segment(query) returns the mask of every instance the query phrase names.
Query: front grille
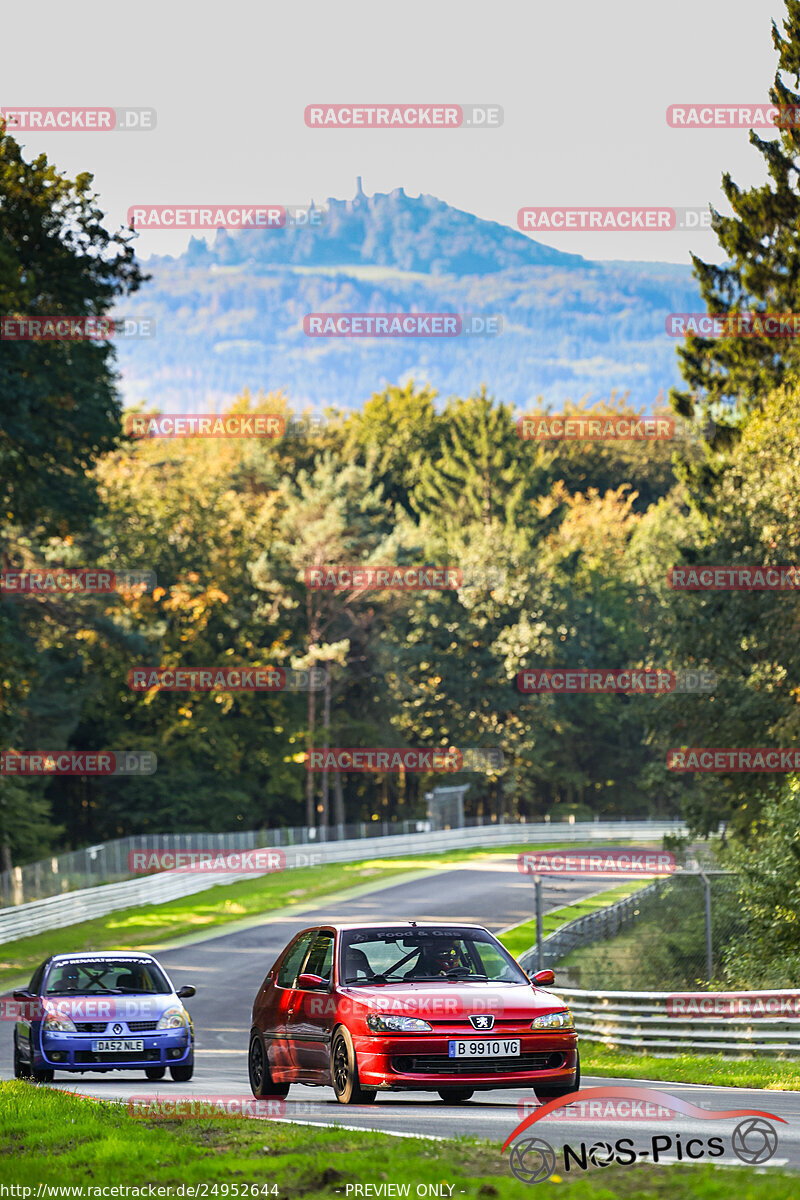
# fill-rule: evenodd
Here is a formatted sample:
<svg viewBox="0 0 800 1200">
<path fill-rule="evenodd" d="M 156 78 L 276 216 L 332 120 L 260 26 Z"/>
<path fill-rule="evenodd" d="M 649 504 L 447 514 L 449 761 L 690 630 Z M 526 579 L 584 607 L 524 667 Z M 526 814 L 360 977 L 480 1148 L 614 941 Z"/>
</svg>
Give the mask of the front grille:
<svg viewBox="0 0 800 1200">
<path fill-rule="evenodd" d="M 556 1070 L 564 1066 L 565 1058 L 564 1053 L 524 1053 L 516 1056 L 456 1058 L 439 1055 L 405 1056 L 392 1058 L 392 1069 L 399 1073 L 422 1074 L 487 1074 L 518 1073 L 524 1071 Z"/>
<path fill-rule="evenodd" d="M 107 1026 L 107 1022 L 76 1022 L 75 1025 L 76 1032 L 81 1033 L 101 1033 L 105 1032 Z"/>
<path fill-rule="evenodd" d="M 81 1063 L 104 1065 L 111 1065 L 115 1063 L 151 1062 L 160 1060 L 160 1053 L 158 1049 L 133 1052 L 94 1053 L 89 1051 L 79 1051 L 75 1053 L 74 1060 L 76 1064 Z"/>
<path fill-rule="evenodd" d="M 157 1021 L 127 1021 L 128 1029 L 132 1032 L 140 1032 L 153 1031 L 157 1029 Z"/>
</svg>

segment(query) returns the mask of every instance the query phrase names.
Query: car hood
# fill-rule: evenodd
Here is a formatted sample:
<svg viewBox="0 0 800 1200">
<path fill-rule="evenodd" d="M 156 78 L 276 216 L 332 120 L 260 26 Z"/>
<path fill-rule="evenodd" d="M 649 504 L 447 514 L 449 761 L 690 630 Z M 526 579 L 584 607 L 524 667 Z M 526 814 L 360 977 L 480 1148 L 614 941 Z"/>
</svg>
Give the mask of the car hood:
<svg viewBox="0 0 800 1200">
<path fill-rule="evenodd" d="M 435 1021 L 456 1020 L 474 1015 L 491 1014 L 498 1020 L 530 1020 L 537 1016 L 568 1007 L 562 999 L 548 991 L 525 984 L 491 984 L 460 982 L 448 984 L 426 982 L 391 985 L 346 985 L 339 988 L 340 993 L 354 1004 L 362 1005 L 369 1011 L 418 1017 Z"/>
</svg>

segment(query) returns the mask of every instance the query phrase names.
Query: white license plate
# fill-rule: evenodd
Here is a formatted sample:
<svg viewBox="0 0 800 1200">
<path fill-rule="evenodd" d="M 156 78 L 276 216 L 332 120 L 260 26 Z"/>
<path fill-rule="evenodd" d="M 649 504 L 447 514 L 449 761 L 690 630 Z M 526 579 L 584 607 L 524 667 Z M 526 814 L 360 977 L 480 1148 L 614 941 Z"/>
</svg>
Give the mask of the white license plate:
<svg viewBox="0 0 800 1200">
<path fill-rule="evenodd" d="M 449 1057 L 459 1058 L 470 1057 L 483 1057 L 487 1058 L 520 1055 L 520 1039 L 478 1039 L 476 1040 L 449 1040 Z"/>
<path fill-rule="evenodd" d="M 103 1053 L 132 1052 L 143 1051 L 144 1047 L 143 1039 L 107 1039 L 92 1042 L 92 1053 Z"/>
</svg>

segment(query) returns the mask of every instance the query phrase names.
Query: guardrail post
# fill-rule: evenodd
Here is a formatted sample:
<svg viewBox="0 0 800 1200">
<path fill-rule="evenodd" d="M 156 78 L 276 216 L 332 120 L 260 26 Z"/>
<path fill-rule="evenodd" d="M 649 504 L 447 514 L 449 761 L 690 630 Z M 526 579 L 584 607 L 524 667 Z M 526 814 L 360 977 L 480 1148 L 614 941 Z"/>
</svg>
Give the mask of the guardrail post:
<svg viewBox="0 0 800 1200">
<path fill-rule="evenodd" d="M 713 970 L 712 939 L 711 912 L 711 889 L 710 880 L 701 869 L 698 873 L 704 885 L 705 895 L 705 931 L 706 953 L 706 974 L 708 983 L 712 980 Z"/>
<path fill-rule="evenodd" d="M 543 952 L 543 914 L 542 891 L 542 883 L 541 876 L 534 875 L 537 951 L 537 970 L 540 972 L 543 968 L 544 957 Z"/>
</svg>

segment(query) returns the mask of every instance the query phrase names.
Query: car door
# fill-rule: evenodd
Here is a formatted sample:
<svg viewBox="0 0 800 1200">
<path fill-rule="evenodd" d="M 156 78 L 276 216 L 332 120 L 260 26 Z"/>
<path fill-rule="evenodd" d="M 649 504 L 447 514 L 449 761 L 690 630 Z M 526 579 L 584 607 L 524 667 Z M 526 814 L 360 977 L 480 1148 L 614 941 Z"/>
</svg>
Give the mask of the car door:
<svg viewBox="0 0 800 1200">
<path fill-rule="evenodd" d="M 20 1001 L 15 1027 L 16 1038 L 22 1059 L 28 1063 L 32 1063 L 35 1050 L 35 1035 L 43 1014 L 39 995 L 46 967 L 49 960 L 39 966 L 26 989 L 32 999 Z"/>
<path fill-rule="evenodd" d="M 289 1027 L 293 1058 L 298 1071 L 298 1078 L 318 1080 L 322 1076 L 328 1077 L 331 1033 L 336 1004 L 332 991 L 334 944 L 334 930 L 320 928 L 313 941 L 301 973 L 321 976 L 327 982 L 324 989 L 302 989 L 296 986 L 289 1022 Z"/>
<path fill-rule="evenodd" d="M 270 985 L 270 995 L 266 1012 L 264 1026 L 262 1030 L 270 1071 L 276 1082 L 289 1081 L 293 1078 L 297 1067 L 293 1050 L 289 1026 L 296 995 L 295 984 L 311 945 L 318 931 L 314 929 L 299 934 L 289 946 L 280 961 Z"/>
</svg>

